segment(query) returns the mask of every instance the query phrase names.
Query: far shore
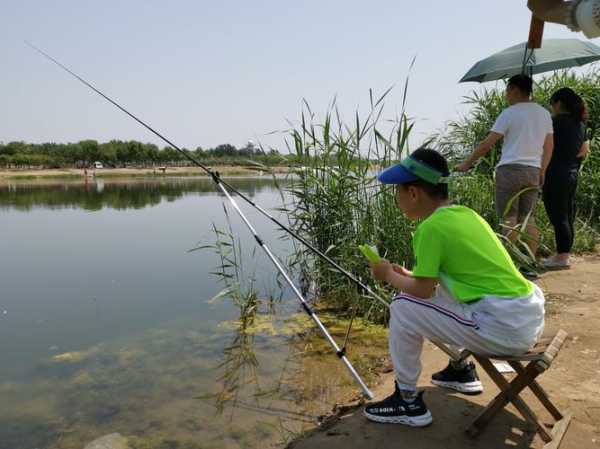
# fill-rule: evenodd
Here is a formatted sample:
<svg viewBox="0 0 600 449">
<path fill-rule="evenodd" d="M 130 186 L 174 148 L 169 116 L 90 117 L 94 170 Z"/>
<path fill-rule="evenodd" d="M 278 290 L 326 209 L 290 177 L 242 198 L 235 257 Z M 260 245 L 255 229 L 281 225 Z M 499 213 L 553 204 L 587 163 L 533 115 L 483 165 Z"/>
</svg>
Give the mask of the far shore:
<svg viewBox="0 0 600 449">
<path fill-rule="evenodd" d="M 168 167 L 164 170 L 150 167 L 151 168 L 114 168 L 88 169 L 86 174 L 83 169 L 70 168 L 58 169 L 0 169 L 0 181 L 15 180 L 29 180 L 53 178 L 61 179 L 96 178 L 129 178 L 163 176 L 207 176 L 206 172 L 198 167 Z M 276 166 L 263 170 L 257 167 L 235 166 L 225 166 L 213 166 L 209 168 L 223 175 L 232 176 L 251 176 L 266 175 L 270 173 L 285 173 L 289 172 L 289 167 L 281 166 Z"/>
</svg>

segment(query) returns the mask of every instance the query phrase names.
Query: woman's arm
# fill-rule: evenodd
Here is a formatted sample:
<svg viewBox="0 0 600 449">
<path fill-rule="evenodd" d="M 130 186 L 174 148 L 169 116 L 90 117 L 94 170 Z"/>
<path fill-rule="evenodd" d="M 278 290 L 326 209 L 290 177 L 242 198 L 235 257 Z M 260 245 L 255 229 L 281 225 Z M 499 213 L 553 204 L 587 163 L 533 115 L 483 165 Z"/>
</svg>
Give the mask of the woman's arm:
<svg viewBox="0 0 600 449">
<path fill-rule="evenodd" d="M 585 159 L 589 154 L 590 150 L 588 141 L 585 141 L 581 146 L 581 147 L 576 157 L 580 159 Z"/>
<path fill-rule="evenodd" d="M 543 151 L 541 165 L 539 185 L 543 187 L 545 180 L 545 176 L 547 168 L 551 160 L 554 146 L 554 141 L 553 134 L 548 134 L 545 139 L 543 146 Z"/>
</svg>

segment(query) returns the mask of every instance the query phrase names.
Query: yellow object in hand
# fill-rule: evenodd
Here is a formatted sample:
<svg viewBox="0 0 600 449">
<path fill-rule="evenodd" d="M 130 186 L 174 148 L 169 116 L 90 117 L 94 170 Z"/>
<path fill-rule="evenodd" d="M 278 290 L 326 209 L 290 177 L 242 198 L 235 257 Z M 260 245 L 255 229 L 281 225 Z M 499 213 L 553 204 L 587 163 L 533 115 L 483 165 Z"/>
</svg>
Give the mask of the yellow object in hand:
<svg viewBox="0 0 600 449">
<path fill-rule="evenodd" d="M 372 263 L 378 263 L 382 260 L 378 252 L 377 247 L 368 245 L 364 244 L 366 245 L 359 245 L 358 247 L 359 249 L 368 260 Z"/>
</svg>

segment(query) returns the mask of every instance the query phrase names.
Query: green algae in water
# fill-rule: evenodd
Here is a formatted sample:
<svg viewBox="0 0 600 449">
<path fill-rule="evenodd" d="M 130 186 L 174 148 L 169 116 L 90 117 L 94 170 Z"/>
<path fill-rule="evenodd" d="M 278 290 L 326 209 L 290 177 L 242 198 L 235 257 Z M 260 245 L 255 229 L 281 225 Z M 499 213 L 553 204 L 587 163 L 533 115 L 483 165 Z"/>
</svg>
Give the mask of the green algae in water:
<svg viewBox="0 0 600 449">
<path fill-rule="evenodd" d="M 79 449 L 98 437 L 117 432 L 128 438 L 132 449 L 255 448 L 280 445 L 292 435 L 315 425 L 318 416 L 330 411 L 334 404 L 357 393 L 356 387 L 325 341 L 303 313 L 296 313 L 284 318 L 258 314 L 244 327 L 237 321 L 227 322 L 212 330 L 183 326 L 148 331 L 138 336 L 109 345 L 97 345 L 89 349 L 43 361 L 41 370 L 29 381 L 2 383 L 0 389 L 6 401 L 0 414 L 0 449 L 32 448 Z M 368 380 L 374 375 L 372 368 L 386 351 L 385 330 L 356 319 L 349 345 L 349 358 Z M 345 334 L 347 322 L 338 320 L 333 315 L 323 314 L 321 318 L 340 342 Z M 68 367 L 59 375 L 48 375 L 48 367 Z"/>
<path fill-rule="evenodd" d="M 251 324 L 244 327 L 244 332 L 250 335 L 257 334 L 266 334 L 272 336 L 292 336 L 306 331 L 312 327 L 314 323 L 305 313 L 296 313 L 282 321 L 277 319 L 271 315 L 256 315 Z M 240 320 L 231 320 L 220 323 L 218 327 L 223 330 L 233 331 L 239 329 L 240 325 Z"/>
</svg>

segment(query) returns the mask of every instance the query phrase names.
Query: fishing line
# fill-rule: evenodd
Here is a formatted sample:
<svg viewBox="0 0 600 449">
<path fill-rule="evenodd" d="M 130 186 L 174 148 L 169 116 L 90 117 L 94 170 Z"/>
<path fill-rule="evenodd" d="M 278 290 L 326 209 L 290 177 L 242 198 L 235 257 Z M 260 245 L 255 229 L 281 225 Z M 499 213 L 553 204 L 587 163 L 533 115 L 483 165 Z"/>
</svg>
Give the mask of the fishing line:
<svg viewBox="0 0 600 449">
<path fill-rule="evenodd" d="M 127 110 L 84 79 L 45 52 L 28 42 L 24 42 L 30 47 L 57 65 L 132 118 L 180 153 L 191 162 L 205 171 L 212 179 L 236 211 L 251 233 L 256 241 L 279 271 L 300 301 L 305 312 L 310 316 L 334 350 L 337 355 L 368 398 L 372 399 L 373 395 L 347 358 L 345 354 L 345 348 L 340 349 L 321 321 L 309 305 L 288 274 L 254 228 L 231 195 L 230 191 L 234 193 L 258 210 L 265 216 L 270 219 L 282 229 L 301 242 L 320 257 L 332 265 L 341 273 L 361 287 L 373 297 L 389 307 L 389 303 L 378 295 L 331 259 L 293 231 L 287 227 L 261 207 L 220 178 L 219 173 L 211 170 L 184 151 L 164 136 Z"/>
</svg>

